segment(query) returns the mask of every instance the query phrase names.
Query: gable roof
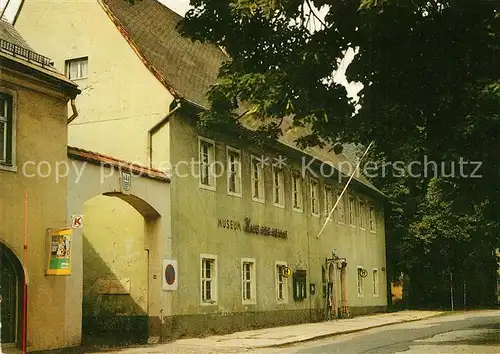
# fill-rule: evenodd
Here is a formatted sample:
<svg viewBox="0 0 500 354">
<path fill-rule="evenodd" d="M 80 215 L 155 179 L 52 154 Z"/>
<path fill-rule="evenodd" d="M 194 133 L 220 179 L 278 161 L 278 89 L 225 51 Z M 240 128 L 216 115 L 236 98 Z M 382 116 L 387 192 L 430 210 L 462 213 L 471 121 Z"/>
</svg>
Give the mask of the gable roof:
<svg viewBox="0 0 500 354">
<path fill-rule="evenodd" d="M 175 28 L 182 17 L 162 4 L 155 0 L 145 0 L 137 1 L 133 4 L 123 0 L 102 0 L 101 5 L 114 23 L 145 64 L 176 98 L 182 98 L 205 108 L 210 107 L 206 95 L 209 88 L 216 80 L 221 63 L 227 58 L 220 48 L 213 45 L 193 41 L 181 35 Z"/>
<path fill-rule="evenodd" d="M 217 46 L 205 43 L 194 42 L 180 34 L 175 28 L 182 17 L 156 0 L 143 0 L 137 1 L 133 4 L 123 0 L 100 0 L 101 5 L 115 25 L 143 62 L 164 86 L 177 98 L 181 98 L 205 109 L 210 106 L 206 95 L 211 85 L 215 83 L 218 75 L 219 69 L 224 61 L 229 59 Z M 354 170 L 355 165 L 343 155 L 335 155 L 326 148 L 312 147 L 302 150 L 297 148 L 295 141 L 300 135 L 307 133 L 303 128 L 293 127 L 290 123 L 292 119 L 285 119 L 285 123 L 282 127 L 283 136 L 278 139 L 280 143 L 331 164 L 338 170 L 347 175 Z M 357 174 L 354 179 L 376 192 L 382 193 L 361 174 Z M 241 120 L 245 128 L 252 130 L 257 128 L 260 124 L 249 117 Z"/>
</svg>

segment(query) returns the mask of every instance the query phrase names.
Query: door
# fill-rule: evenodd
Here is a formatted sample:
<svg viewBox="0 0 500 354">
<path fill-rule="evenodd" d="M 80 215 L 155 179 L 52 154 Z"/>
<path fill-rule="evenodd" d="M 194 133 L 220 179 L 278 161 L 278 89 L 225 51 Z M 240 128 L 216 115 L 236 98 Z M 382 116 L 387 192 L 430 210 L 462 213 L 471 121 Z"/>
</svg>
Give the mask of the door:
<svg viewBox="0 0 500 354">
<path fill-rule="evenodd" d="M 18 297 L 17 298 L 18 280 L 15 268 L 8 257 L 0 248 L 0 319 L 1 343 L 14 343 L 16 340 Z"/>
</svg>

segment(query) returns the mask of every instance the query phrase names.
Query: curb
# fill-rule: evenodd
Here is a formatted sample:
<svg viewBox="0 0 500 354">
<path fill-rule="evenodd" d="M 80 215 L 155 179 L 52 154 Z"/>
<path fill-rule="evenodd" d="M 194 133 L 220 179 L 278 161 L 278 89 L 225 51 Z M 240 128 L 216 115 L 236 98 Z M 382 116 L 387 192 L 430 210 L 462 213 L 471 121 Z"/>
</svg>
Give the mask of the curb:
<svg viewBox="0 0 500 354">
<path fill-rule="evenodd" d="M 369 326 L 367 327 L 326 334 L 319 335 L 304 339 L 291 341 L 287 343 L 276 344 L 260 346 L 250 346 L 245 349 L 253 349 L 276 348 L 285 348 L 295 344 L 301 343 L 332 337 L 339 335 L 351 334 L 354 333 L 361 332 L 366 330 L 378 328 L 397 324 L 414 322 L 436 317 L 442 316 L 450 314 L 449 312 L 443 312 L 431 315 L 426 317 L 414 319 L 403 320 L 395 322 Z"/>
</svg>

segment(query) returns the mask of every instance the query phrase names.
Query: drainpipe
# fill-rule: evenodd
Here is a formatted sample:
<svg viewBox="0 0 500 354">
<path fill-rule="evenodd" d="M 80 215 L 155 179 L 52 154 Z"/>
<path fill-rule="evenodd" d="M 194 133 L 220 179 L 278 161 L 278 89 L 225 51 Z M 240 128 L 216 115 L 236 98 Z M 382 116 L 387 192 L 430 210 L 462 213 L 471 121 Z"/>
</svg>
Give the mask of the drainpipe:
<svg viewBox="0 0 500 354">
<path fill-rule="evenodd" d="M 152 142 L 153 136 L 155 133 L 159 131 L 168 120 L 170 116 L 174 114 L 175 112 L 181 108 L 181 102 L 180 100 L 176 100 L 177 104 L 175 108 L 170 111 L 161 121 L 155 124 L 152 128 L 148 130 L 148 141 L 149 163 L 149 167 L 152 168 L 152 164 L 153 160 L 152 156 L 153 152 Z"/>
<path fill-rule="evenodd" d="M 78 113 L 75 102 L 75 100 L 73 97 L 71 100 L 71 105 L 73 113 L 68 119 L 67 123 L 68 125 L 77 118 L 79 114 Z"/>
</svg>

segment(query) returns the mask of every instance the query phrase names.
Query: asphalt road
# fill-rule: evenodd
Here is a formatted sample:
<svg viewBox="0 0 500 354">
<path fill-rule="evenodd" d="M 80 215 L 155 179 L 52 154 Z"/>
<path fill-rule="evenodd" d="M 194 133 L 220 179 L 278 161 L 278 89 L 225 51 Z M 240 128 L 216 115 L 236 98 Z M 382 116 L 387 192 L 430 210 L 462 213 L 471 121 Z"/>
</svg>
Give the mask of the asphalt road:
<svg viewBox="0 0 500 354">
<path fill-rule="evenodd" d="M 351 334 L 332 337 L 315 341 L 307 342 L 283 348 L 270 348 L 257 352 L 270 354 L 287 353 L 330 353 L 353 354 L 397 353 L 414 354 L 420 354 L 475 353 L 500 353 L 500 311 L 492 310 L 493 311 L 470 312 L 437 317 L 426 320 L 388 326 Z"/>
</svg>

